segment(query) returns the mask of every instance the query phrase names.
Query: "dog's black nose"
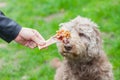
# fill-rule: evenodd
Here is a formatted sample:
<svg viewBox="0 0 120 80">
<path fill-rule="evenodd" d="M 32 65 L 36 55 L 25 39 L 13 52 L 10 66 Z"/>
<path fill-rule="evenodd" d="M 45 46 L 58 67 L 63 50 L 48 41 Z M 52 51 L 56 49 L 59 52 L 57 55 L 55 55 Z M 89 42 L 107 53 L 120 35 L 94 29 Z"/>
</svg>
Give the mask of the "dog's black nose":
<svg viewBox="0 0 120 80">
<path fill-rule="evenodd" d="M 70 45 L 65 45 L 64 48 L 68 51 L 70 51 L 72 48 L 72 46 Z"/>
</svg>

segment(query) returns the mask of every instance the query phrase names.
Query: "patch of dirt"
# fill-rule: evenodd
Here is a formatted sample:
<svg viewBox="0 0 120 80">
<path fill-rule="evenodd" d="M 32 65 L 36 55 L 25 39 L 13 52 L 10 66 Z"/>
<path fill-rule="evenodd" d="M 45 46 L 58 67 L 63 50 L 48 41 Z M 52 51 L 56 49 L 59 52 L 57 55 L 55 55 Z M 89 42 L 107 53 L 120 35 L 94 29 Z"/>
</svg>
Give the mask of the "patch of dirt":
<svg viewBox="0 0 120 80">
<path fill-rule="evenodd" d="M 23 56 L 25 52 L 23 51 L 25 50 L 21 50 L 17 51 L 15 54 L 14 52 L 13 58 L 13 62 L 12 62 L 15 68 L 20 68 L 21 67 L 19 63 L 20 61 L 20 60 L 19 56 Z"/>
<path fill-rule="evenodd" d="M 45 21 L 48 22 L 49 22 L 55 19 L 60 18 L 64 16 L 64 12 L 63 11 L 58 13 L 52 14 L 44 18 Z"/>
<path fill-rule="evenodd" d="M 4 64 L 5 64 L 5 61 L 2 59 L 0 59 L 0 69 L 2 69 Z"/>
<path fill-rule="evenodd" d="M 7 46 L 7 44 L 5 43 L 0 43 L 0 48 L 6 48 Z"/>
<path fill-rule="evenodd" d="M 25 75 L 24 76 L 23 75 L 21 80 L 28 80 L 29 76 Z"/>
<path fill-rule="evenodd" d="M 3 2 L 0 2 L 0 8 L 6 7 L 7 3 Z"/>
<path fill-rule="evenodd" d="M 101 32 L 102 38 L 115 39 L 115 36 L 113 32 L 109 33 L 102 32 L 102 34 Z"/>
<path fill-rule="evenodd" d="M 35 73 L 39 71 L 40 70 L 40 66 L 36 66 L 33 70 L 32 68 L 32 72 Z"/>
<path fill-rule="evenodd" d="M 107 47 L 111 47 L 111 41 L 114 41 L 116 38 L 115 34 L 112 32 L 108 33 L 104 32 L 102 32 L 101 37 L 102 35 L 102 40 L 104 41 L 102 41 L 105 46 Z M 109 40 L 109 41 L 108 42 L 108 40 Z"/>
</svg>

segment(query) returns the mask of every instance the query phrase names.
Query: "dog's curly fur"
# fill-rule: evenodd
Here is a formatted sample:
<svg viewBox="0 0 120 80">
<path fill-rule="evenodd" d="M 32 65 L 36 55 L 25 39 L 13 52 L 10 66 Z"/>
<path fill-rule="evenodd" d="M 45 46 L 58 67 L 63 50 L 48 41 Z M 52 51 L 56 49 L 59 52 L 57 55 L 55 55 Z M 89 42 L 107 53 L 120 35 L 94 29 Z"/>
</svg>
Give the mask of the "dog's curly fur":
<svg viewBox="0 0 120 80">
<path fill-rule="evenodd" d="M 104 52 L 102 48 L 102 42 L 99 30 L 97 29 L 97 25 L 89 19 L 78 16 L 79 17 L 77 17 L 69 22 L 64 23 L 60 24 L 61 28 L 59 29 L 62 29 L 70 31 L 71 35 L 71 38 L 66 41 L 64 42 L 66 43 L 58 42 L 57 45 L 58 49 L 61 54 L 64 58 L 63 62 L 62 63 L 58 68 L 56 72 L 55 79 L 56 80 L 113 80 L 112 66 L 108 60 L 105 53 Z"/>
</svg>

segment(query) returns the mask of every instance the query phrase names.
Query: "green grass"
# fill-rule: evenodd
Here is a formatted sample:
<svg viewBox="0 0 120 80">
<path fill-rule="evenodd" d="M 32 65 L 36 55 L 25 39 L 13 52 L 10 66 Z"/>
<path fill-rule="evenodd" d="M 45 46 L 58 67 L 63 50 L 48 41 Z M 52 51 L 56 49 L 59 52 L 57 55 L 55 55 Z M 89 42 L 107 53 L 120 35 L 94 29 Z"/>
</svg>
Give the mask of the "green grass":
<svg viewBox="0 0 120 80">
<path fill-rule="evenodd" d="M 36 29 L 43 35 L 45 39 L 48 39 L 51 35 L 55 34 L 56 31 L 59 27 L 59 23 L 67 21 L 79 15 L 90 18 L 100 26 L 99 28 L 104 35 L 103 38 L 104 42 L 103 43 L 104 49 L 107 54 L 109 59 L 113 66 L 113 69 L 115 80 L 119 80 L 120 78 L 120 35 L 120 6 L 120 0 L 69 0 L 0 0 L 0 3 L 5 1 L 6 5 L 5 7 L 0 7 L 1 10 L 10 18 L 16 21 L 22 26 L 24 27 L 28 27 Z M 15 42 L 8 44 L 2 40 L 0 40 L 0 80 L 23 80 L 21 79 L 28 80 L 53 80 L 54 74 L 55 74 L 55 70 L 50 67 L 49 62 L 49 61 L 55 57 L 57 57 L 61 58 L 57 50 L 56 45 L 51 45 L 48 49 L 42 50 L 34 49 L 30 49 L 15 43 Z"/>
</svg>

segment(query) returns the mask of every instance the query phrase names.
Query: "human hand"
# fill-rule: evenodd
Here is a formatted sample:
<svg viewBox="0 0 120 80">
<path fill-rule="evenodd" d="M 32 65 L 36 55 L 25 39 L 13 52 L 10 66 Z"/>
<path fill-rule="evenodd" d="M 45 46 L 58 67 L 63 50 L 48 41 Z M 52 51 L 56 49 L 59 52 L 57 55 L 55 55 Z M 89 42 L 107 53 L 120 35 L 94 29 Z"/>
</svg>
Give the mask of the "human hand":
<svg viewBox="0 0 120 80">
<path fill-rule="evenodd" d="M 18 35 L 15 39 L 16 42 L 21 44 L 30 48 L 34 48 L 38 46 L 44 46 L 46 44 L 44 39 L 39 33 L 39 32 L 33 29 L 27 28 L 22 28 Z"/>
</svg>

